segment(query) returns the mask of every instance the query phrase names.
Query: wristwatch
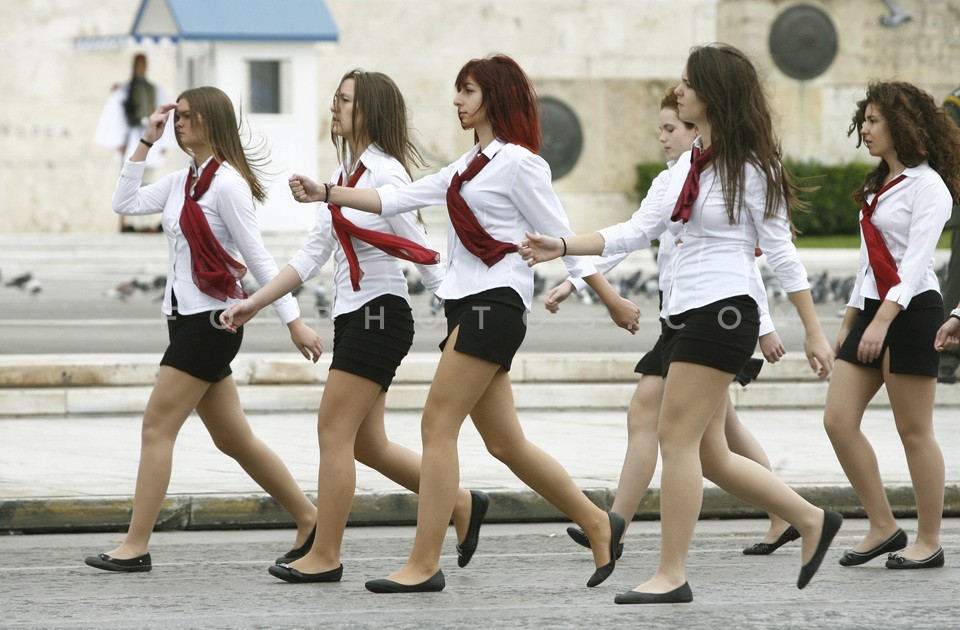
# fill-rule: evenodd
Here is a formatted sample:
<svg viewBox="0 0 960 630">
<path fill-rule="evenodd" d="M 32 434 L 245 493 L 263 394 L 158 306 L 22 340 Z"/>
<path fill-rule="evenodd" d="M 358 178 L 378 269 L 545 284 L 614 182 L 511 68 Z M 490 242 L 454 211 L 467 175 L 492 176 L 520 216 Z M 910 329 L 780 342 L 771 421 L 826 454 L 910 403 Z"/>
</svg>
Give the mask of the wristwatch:
<svg viewBox="0 0 960 630">
<path fill-rule="evenodd" d="M 956 318 L 960 321 L 960 307 L 953 309 L 949 314 L 948 318 Z"/>
</svg>

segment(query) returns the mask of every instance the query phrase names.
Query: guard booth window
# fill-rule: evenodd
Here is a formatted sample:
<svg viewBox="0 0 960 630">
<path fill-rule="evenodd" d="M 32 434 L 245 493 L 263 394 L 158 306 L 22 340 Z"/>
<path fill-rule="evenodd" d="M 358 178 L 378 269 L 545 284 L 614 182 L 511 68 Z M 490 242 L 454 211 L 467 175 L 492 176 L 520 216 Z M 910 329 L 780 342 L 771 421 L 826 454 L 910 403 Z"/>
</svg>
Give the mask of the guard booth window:
<svg viewBox="0 0 960 630">
<path fill-rule="evenodd" d="M 281 61 L 259 60 L 249 62 L 249 72 L 251 112 L 256 113 L 278 114 L 282 112 L 281 85 Z"/>
</svg>

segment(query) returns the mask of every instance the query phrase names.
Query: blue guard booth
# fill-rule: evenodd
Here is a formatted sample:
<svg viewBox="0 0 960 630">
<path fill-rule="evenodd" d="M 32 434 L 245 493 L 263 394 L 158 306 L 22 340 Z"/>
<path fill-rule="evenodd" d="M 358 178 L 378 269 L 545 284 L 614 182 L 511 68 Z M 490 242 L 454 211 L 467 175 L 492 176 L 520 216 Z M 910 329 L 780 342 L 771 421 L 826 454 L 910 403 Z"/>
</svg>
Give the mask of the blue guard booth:
<svg viewBox="0 0 960 630">
<path fill-rule="evenodd" d="M 313 224 L 313 212 L 292 200 L 286 182 L 290 174 L 296 171 L 314 174 L 318 163 L 319 122 L 327 107 L 327 98 L 321 103 L 317 92 L 318 57 L 338 40 L 339 33 L 324 0 L 142 0 L 130 34 L 137 39 L 169 39 L 176 43 L 177 93 L 189 87 L 212 85 L 224 90 L 241 110 L 254 136 L 253 141 L 266 140 L 271 159 L 268 169 L 272 176 L 267 204 L 260 210 L 260 224 L 264 231 L 304 231 Z"/>
</svg>

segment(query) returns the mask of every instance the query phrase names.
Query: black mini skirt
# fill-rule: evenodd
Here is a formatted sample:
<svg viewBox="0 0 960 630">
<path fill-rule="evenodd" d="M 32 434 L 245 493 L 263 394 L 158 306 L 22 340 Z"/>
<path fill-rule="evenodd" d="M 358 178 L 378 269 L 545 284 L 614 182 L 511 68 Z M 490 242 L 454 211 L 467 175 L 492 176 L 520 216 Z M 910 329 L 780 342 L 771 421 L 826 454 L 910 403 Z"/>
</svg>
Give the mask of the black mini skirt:
<svg viewBox="0 0 960 630">
<path fill-rule="evenodd" d="M 525 307 L 521 298 L 512 288 L 500 287 L 458 299 L 444 301 L 448 335 L 439 345 L 442 351 L 450 334 L 459 326 L 454 350 L 500 365 L 507 371 L 511 369 L 512 361 L 523 341 L 526 332 Z"/>
<path fill-rule="evenodd" d="M 667 376 L 670 363 L 677 361 L 693 363 L 710 367 L 735 375 L 739 374 L 747 365 L 757 345 L 759 330 L 759 313 L 756 302 L 747 294 L 723 299 L 707 305 L 690 310 L 661 321 L 663 344 L 662 375 Z"/>
<path fill-rule="evenodd" d="M 837 358 L 859 366 L 882 370 L 883 357 L 889 348 L 891 373 L 934 377 L 938 375 L 940 354 L 933 347 L 936 334 L 944 320 L 943 298 L 938 291 L 930 290 L 913 296 L 908 307 L 896 316 L 890 326 L 878 358 L 869 364 L 858 361 L 857 352 L 861 337 L 879 309 L 881 301 L 867 298 L 863 309 L 859 311 L 851 329 L 840 349 Z"/>
<path fill-rule="evenodd" d="M 378 383 L 384 391 L 388 390 L 398 367 L 411 348 L 414 336 L 414 322 L 411 309 L 407 301 L 397 295 L 385 294 L 373 299 L 355 311 L 339 315 L 334 320 L 334 341 L 333 356 L 330 368 L 344 371 Z"/>
<path fill-rule="evenodd" d="M 663 376 L 663 363 L 662 359 L 663 349 L 663 336 L 661 335 L 652 349 L 643 356 L 637 364 L 634 371 L 639 374 L 650 376 Z M 734 378 L 741 386 L 745 387 L 751 382 L 756 380 L 764 364 L 764 359 L 750 358 L 742 369 L 738 372 Z"/>
<path fill-rule="evenodd" d="M 228 331 L 220 324 L 219 318 L 223 310 L 210 311 L 189 315 L 176 313 L 168 319 L 168 331 L 170 343 L 159 364 L 175 368 L 207 382 L 216 383 L 232 374 L 230 363 L 237 355 L 241 346 L 243 337 L 243 327 L 239 327 L 235 334 Z"/>
</svg>

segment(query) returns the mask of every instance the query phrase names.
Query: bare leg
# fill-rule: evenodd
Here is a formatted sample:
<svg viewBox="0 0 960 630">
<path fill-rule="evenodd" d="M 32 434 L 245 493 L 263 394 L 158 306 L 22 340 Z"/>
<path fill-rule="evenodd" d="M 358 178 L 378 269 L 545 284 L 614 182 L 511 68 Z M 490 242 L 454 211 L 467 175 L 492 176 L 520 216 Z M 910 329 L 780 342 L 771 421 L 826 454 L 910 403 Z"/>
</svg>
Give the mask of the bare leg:
<svg viewBox="0 0 960 630">
<path fill-rule="evenodd" d="M 432 577 L 439 569 L 439 560 L 447 527 L 456 502 L 459 477 L 458 437 L 463 422 L 487 388 L 500 366 L 456 351 L 454 347 L 459 328 L 449 335 L 428 394 L 423 413 L 421 430 L 423 445 L 417 527 L 413 548 L 407 562 L 398 570 L 387 576 L 391 581 L 409 585 L 418 584 Z"/>
<path fill-rule="evenodd" d="M 210 386 L 196 407 L 197 412 L 219 450 L 237 461 L 244 470 L 294 518 L 298 527 L 297 546 L 303 544 L 316 522 L 317 510 L 297 484 L 279 456 L 253 434 L 242 408 L 235 382 L 231 375 Z"/>
<path fill-rule="evenodd" d="M 471 412 L 471 417 L 489 452 L 509 467 L 518 478 L 578 524 L 590 537 L 596 566 L 600 567 L 610 563 L 610 521 L 605 512 L 592 503 L 574 482 L 564 468 L 550 455 L 526 439 L 517 416 L 508 373 L 501 369 L 495 376 L 483 396 Z"/>
<path fill-rule="evenodd" d="M 725 420 L 725 434 L 727 442 L 731 451 L 756 462 L 768 470 L 772 470 L 770 462 L 762 446 L 756 438 L 740 421 L 732 400 L 728 395 Z M 767 532 L 762 542 L 769 544 L 776 542 L 789 526 L 787 522 L 775 514 L 768 513 L 770 524 Z"/>
<path fill-rule="evenodd" d="M 820 540 L 824 519 L 824 511 L 809 503 L 766 468 L 754 461 L 732 452 L 726 443 L 724 414 L 718 410 L 704 434 L 700 450 L 704 476 L 728 493 L 770 513 L 779 515 L 795 526 L 802 536 L 802 564 L 807 564 L 812 557 Z"/>
<path fill-rule="evenodd" d="M 628 443 L 614 501 L 611 510 L 623 516 L 628 527 L 635 514 L 655 472 L 658 454 L 657 425 L 664 388 L 664 378 L 652 375 L 641 375 L 629 405 L 627 415 Z"/>
<path fill-rule="evenodd" d="M 898 527 L 890 507 L 880 474 L 875 452 L 861 429 L 862 418 L 868 404 L 883 383 L 883 376 L 879 371 L 840 360 L 836 362 L 829 384 L 823 422 L 841 466 L 865 509 L 871 526 L 868 533 L 852 550 L 859 552 L 866 552 L 887 540 L 897 531 Z"/>
<path fill-rule="evenodd" d="M 385 431 L 384 418 L 385 395 L 381 395 L 361 425 L 357 435 L 354 451 L 357 460 L 414 493 L 419 493 L 421 469 L 421 458 L 420 454 L 389 440 Z M 458 542 L 462 542 L 466 536 L 472 511 L 472 499 L 469 491 L 459 488 L 453 516 Z"/>
<path fill-rule="evenodd" d="M 107 554 L 113 558 L 128 559 L 145 554 L 148 550 L 148 544 L 167 490 L 171 473 L 174 444 L 179 431 L 186 419 L 193 410 L 210 384 L 169 366 L 164 365 L 159 368 L 157 380 L 145 409 L 141 434 L 141 452 L 130 526 L 122 544 Z"/>
<path fill-rule="evenodd" d="M 940 546 L 940 531 L 944 501 L 945 474 L 944 459 L 935 435 L 933 425 L 933 411 L 937 378 L 889 373 L 889 353 L 884 362 L 884 378 L 896 424 L 904 449 L 913 484 L 918 516 L 918 532 L 915 542 L 899 554 L 907 559 L 922 560 L 936 553 Z"/>
<path fill-rule="evenodd" d="M 722 421 L 730 378 L 730 374 L 708 367 L 684 362 L 672 362 L 667 376 L 658 426 L 658 433 L 662 462 L 661 487 L 661 542 L 660 559 L 654 577 L 633 589 L 640 592 L 663 593 L 674 590 L 685 582 L 685 566 L 689 547 L 702 504 L 702 471 L 700 457 L 700 441 L 712 417 L 716 416 Z"/>
</svg>

